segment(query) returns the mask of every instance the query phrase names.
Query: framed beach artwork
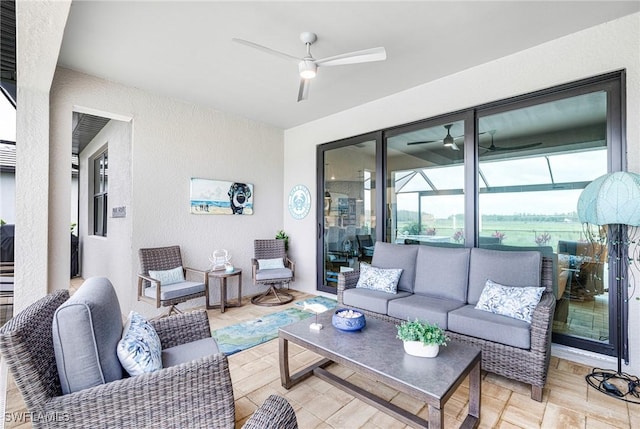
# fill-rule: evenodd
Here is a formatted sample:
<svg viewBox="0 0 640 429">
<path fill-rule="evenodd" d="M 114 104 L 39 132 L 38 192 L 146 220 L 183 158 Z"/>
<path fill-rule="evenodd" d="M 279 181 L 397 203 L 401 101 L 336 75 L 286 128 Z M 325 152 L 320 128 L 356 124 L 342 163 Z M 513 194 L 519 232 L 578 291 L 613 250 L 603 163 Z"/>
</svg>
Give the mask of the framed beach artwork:
<svg viewBox="0 0 640 429">
<path fill-rule="evenodd" d="M 218 214 L 249 215 L 253 214 L 253 185 L 245 183 L 197 178 L 191 178 L 190 193 L 190 212 L 193 214 Z"/>
</svg>

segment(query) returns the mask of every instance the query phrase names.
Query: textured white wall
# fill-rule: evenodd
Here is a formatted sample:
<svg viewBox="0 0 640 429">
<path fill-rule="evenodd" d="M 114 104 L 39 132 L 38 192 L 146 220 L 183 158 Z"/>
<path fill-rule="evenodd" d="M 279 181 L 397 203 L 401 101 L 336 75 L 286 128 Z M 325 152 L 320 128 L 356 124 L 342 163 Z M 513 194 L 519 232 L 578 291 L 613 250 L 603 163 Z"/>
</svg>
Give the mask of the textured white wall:
<svg viewBox="0 0 640 429">
<path fill-rule="evenodd" d="M 18 312 L 30 303 L 47 293 L 49 281 L 49 253 L 48 248 L 50 227 L 49 222 L 49 92 L 71 2 L 63 0 L 16 1 L 17 59 L 17 68 L 19 72 L 16 126 L 17 151 L 16 156 L 16 214 L 15 279 L 14 312 Z M 65 204 L 69 206 L 67 197 Z"/>
<path fill-rule="evenodd" d="M 92 238 L 83 241 L 84 268 L 96 273 L 100 270 L 114 282 L 119 293 L 123 314 L 132 309 L 150 315 L 156 310 L 147 304 L 137 302 L 134 287 L 139 266 L 137 252 L 138 248 L 180 244 L 185 265 L 204 269 L 210 265 L 208 257 L 215 249 L 224 248 L 231 252 L 233 264 L 243 269 L 243 295 L 259 292 L 251 283 L 250 260 L 253 254 L 253 240 L 257 238 L 272 238 L 283 225 L 283 131 L 274 127 L 210 109 L 158 96 L 58 67 L 51 90 L 51 158 L 64 164 L 71 151 L 71 116 L 74 109 L 114 118 L 131 118 L 130 198 L 125 196 L 127 179 L 110 175 L 109 207 L 127 205 L 126 223 L 131 223 L 129 234 L 125 230 L 121 236 L 113 237 L 110 228 L 106 239 Z M 254 184 L 255 214 L 235 216 L 193 215 L 189 213 L 190 177 L 246 182 Z M 68 170 L 51 173 L 51 216 L 64 222 L 68 232 L 70 180 Z M 49 255 L 55 259 L 50 266 L 55 283 L 50 288 L 68 285 L 68 240 L 61 235 L 50 245 L 56 248 Z M 109 244 L 107 254 L 96 255 L 99 261 L 91 261 L 91 240 L 113 240 L 125 241 L 116 247 L 129 256 L 127 262 Z M 109 149 L 110 163 L 119 154 Z M 201 305 L 205 302 L 192 301 L 181 306 Z M 110 219 L 109 227 L 124 220 Z M 235 280 L 229 284 L 235 294 Z M 217 300 L 219 295 L 217 289 L 212 299 Z"/>
<path fill-rule="evenodd" d="M 461 72 L 373 102 L 285 131 L 285 191 L 298 182 L 314 190 L 316 185 L 316 145 L 442 114 L 620 69 L 627 69 L 627 125 L 628 167 L 630 171 L 640 172 L 640 95 L 640 14 L 634 14 Z M 305 221 L 297 221 L 285 214 L 285 227 L 299 245 L 293 249 L 292 255 L 300 266 L 299 275 L 306 280 L 314 278 L 316 270 L 314 242 L 317 234 L 315 224 L 316 214 L 315 207 Z M 633 299 L 630 304 L 630 340 L 632 372 L 640 373 L 640 331 L 634 328 L 640 325 L 640 301 Z M 315 292 L 311 282 L 305 282 L 306 291 Z M 581 359 L 575 354 L 573 359 Z"/>
</svg>

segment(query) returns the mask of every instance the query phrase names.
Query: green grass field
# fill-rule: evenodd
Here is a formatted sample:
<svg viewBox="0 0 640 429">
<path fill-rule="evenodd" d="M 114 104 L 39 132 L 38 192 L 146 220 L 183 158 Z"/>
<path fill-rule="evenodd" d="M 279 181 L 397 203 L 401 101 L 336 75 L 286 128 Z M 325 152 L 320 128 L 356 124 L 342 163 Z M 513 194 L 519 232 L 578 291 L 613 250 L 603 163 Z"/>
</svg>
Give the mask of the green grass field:
<svg viewBox="0 0 640 429">
<path fill-rule="evenodd" d="M 482 223 L 480 236 L 485 237 L 492 236 L 497 231 L 505 235 L 501 243 L 505 245 L 522 246 L 536 246 L 536 238 L 544 234 L 548 234 L 549 240 L 544 244 L 556 248 L 559 240 L 579 241 L 585 238 L 582 229 L 582 225 L 576 222 L 545 222 L 490 221 Z M 428 228 L 435 228 L 435 235 L 440 236 L 453 236 L 459 228 L 454 229 L 451 220 L 443 219 L 437 219 L 428 226 Z M 400 234 L 407 229 L 409 222 L 403 224 L 398 222 L 398 233 Z M 452 237 L 451 242 L 455 242 Z"/>
</svg>

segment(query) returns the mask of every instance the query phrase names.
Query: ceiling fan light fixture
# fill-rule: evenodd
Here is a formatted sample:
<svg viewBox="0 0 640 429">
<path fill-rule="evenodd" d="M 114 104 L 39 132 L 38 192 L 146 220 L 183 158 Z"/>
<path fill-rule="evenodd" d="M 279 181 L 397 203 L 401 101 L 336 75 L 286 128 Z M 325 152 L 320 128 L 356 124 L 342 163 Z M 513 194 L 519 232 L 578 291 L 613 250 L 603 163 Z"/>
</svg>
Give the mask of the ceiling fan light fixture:
<svg viewBox="0 0 640 429">
<path fill-rule="evenodd" d="M 452 136 L 448 135 L 443 139 L 443 143 L 445 147 L 452 148 L 454 145 L 454 140 Z"/>
<path fill-rule="evenodd" d="M 299 71 L 301 79 L 312 79 L 316 76 L 317 72 L 317 66 L 314 61 L 308 60 L 302 60 L 299 64 Z"/>
</svg>

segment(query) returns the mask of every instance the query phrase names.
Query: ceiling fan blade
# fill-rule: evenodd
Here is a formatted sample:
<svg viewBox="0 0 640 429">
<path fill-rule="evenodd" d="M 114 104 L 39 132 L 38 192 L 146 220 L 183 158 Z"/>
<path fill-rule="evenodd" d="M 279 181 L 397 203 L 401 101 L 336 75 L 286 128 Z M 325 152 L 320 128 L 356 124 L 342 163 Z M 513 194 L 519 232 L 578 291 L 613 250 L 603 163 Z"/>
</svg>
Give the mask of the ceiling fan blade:
<svg viewBox="0 0 640 429">
<path fill-rule="evenodd" d="M 299 88 L 298 97 L 297 101 L 299 102 L 307 99 L 309 90 L 310 82 L 308 79 L 301 79 Z"/>
<path fill-rule="evenodd" d="M 386 51 L 384 47 L 378 47 L 338 55 L 317 60 L 315 62 L 317 66 L 332 66 L 352 64 L 376 61 L 381 61 L 386 59 Z"/>
<path fill-rule="evenodd" d="M 530 148 L 538 146 L 542 144 L 542 142 L 536 142 L 538 143 L 527 144 L 518 146 L 508 147 L 500 147 L 496 146 L 491 150 L 503 151 L 508 150 L 506 151 L 512 150 L 516 150 Z"/>
<path fill-rule="evenodd" d="M 242 39 L 232 38 L 232 41 L 247 46 L 254 48 L 273 55 L 289 60 L 292 60 L 297 62 L 301 61 L 301 58 L 290 55 L 270 48 Z"/>
<path fill-rule="evenodd" d="M 455 151 L 459 151 L 460 149 L 455 143 L 454 141 L 450 147 L 451 149 Z"/>
<path fill-rule="evenodd" d="M 437 142 L 441 142 L 441 140 L 433 140 L 431 141 L 421 141 L 407 142 L 407 145 L 413 145 L 424 144 Z"/>
</svg>

